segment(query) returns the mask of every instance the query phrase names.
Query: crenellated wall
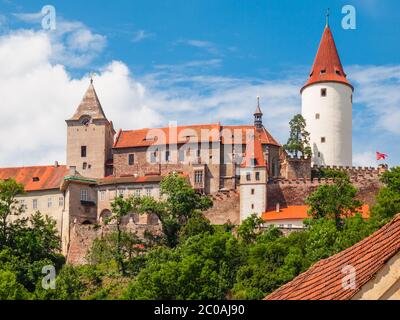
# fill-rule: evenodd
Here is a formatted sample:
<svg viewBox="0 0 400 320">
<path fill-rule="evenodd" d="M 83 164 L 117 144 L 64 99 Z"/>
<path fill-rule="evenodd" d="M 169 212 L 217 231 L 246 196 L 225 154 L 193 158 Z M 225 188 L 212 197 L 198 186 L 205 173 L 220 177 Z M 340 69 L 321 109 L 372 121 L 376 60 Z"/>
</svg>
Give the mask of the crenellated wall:
<svg viewBox="0 0 400 320">
<path fill-rule="evenodd" d="M 276 208 L 277 202 L 282 206 L 304 205 L 305 199 L 320 186 L 326 184 L 333 184 L 335 180 L 331 178 L 327 179 L 276 179 L 269 182 L 267 187 L 268 209 L 270 210 Z M 374 168 L 338 167 L 331 167 L 332 169 L 343 170 L 347 172 L 353 185 L 358 189 L 357 198 L 362 201 L 362 202 L 371 206 L 375 204 L 375 198 L 380 189 L 383 185 L 380 181 L 380 175 L 387 170 L 387 167 Z"/>
</svg>

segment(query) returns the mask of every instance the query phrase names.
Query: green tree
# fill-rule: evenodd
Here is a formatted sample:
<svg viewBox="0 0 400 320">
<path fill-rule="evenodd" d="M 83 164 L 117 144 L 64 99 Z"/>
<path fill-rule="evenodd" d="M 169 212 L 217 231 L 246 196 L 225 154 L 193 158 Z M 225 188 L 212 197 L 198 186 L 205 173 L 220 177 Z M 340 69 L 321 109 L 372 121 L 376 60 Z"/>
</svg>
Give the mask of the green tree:
<svg viewBox="0 0 400 320">
<path fill-rule="evenodd" d="M 283 146 L 284 150 L 293 155 L 297 158 L 300 152 L 304 156 L 311 157 L 312 152 L 309 141 L 310 141 L 310 134 L 306 130 L 306 122 L 301 114 L 296 114 L 289 124 L 290 128 L 290 133 L 288 141 L 286 145 Z"/>
<path fill-rule="evenodd" d="M 122 240 L 122 233 L 121 226 L 122 218 L 126 216 L 132 212 L 133 207 L 132 199 L 125 200 L 122 196 L 116 198 L 111 204 L 112 212 L 112 216 L 105 222 L 107 223 L 111 221 L 115 221 L 117 227 L 116 238 L 116 243 L 115 258 L 118 264 L 120 272 L 124 275 L 126 274 L 125 261 L 124 253 L 123 253 L 121 244 Z"/>
<path fill-rule="evenodd" d="M 18 282 L 16 273 L 8 270 L 0 270 L 0 300 L 27 300 L 31 298 L 30 293 L 25 289 L 23 285 Z"/>
<path fill-rule="evenodd" d="M 162 299 L 193 300 L 226 299 L 234 283 L 237 269 L 241 263 L 241 256 L 238 241 L 228 232 L 216 232 L 212 234 L 207 232 L 189 238 L 183 243 L 175 248 L 159 247 L 151 251 L 147 257 L 146 266 L 131 283 L 124 295 L 125 299 L 143 300 Z"/>
<path fill-rule="evenodd" d="M 207 210 L 213 206 L 213 202 L 209 197 L 198 194 L 192 187 L 185 178 L 177 174 L 170 174 L 161 181 L 160 186 L 160 191 L 162 198 L 160 201 L 150 197 L 134 198 L 133 202 L 135 211 L 144 214 L 153 214 L 157 216 L 161 223 L 164 236 L 164 240 L 167 246 L 174 247 L 178 244 L 178 240 L 181 229 L 187 222 L 192 217 L 196 216 L 200 213 Z"/>
<path fill-rule="evenodd" d="M 305 203 L 310 206 L 309 214 L 316 219 L 326 217 L 334 220 L 337 228 L 341 227 L 343 218 L 349 216 L 353 215 L 359 210 L 362 205 L 362 203 L 356 199 L 357 189 L 346 179 L 337 179 L 334 184 L 320 185 L 317 190 L 306 199 Z"/>
<path fill-rule="evenodd" d="M 390 170 L 385 172 L 381 177 L 381 181 L 384 183 L 384 187 L 380 190 L 376 198 L 376 204 L 371 210 L 371 219 L 374 224 L 378 227 L 383 225 L 390 221 L 396 214 L 400 213 L 400 167 L 395 167 Z"/>
<path fill-rule="evenodd" d="M 10 179 L 10 180 L 0 181 L 0 250 L 9 244 L 11 231 L 9 218 L 12 216 L 18 216 L 24 212 L 24 206 L 19 203 L 17 197 L 24 194 L 24 189 L 23 185 L 19 184 L 14 180 Z"/>
<path fill-rule="evenodd" d="M 257 238 L 263 231 L 262 228 L 264 223 L 263 219 L 259 217 L 255 214 L 253 214 L 242 222 L 240 226 L 238 227 L 237 232 L 238 236 L 243 242 L 248 244 L 254 242 Z"/>
</svg>

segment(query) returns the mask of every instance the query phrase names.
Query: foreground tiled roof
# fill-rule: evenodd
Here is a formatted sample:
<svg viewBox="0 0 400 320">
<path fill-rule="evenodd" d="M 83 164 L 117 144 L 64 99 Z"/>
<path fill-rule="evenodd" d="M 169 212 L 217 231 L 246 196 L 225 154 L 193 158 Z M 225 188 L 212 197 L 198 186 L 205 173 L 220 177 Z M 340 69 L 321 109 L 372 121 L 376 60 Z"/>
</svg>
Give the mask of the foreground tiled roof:
<svg viewBox="0 0 400 320">
<path fill-rule="evenodd" d="M 52 166 L 39 166 L 29 167 L 7 168 L 0 168 L 0 180 L 13 179 L 20 183 L 24 185 L 25 191 L 37 191 L 44 190 L 59 189 L 64 178 L 64 177 L 68 172 L 67 166 Z"/>
<path fill-rule="evenodd" d="M 397 215 L 391 222 L 383 227 L 372 235 L 352 247 L 329 258 L 318 262 L 307 271 L 266 297 L 266 300 L 350 300 L 355 294 L 359 292 L 364 285 L 372 279 L 378 271 L 384 267 L 388 260 L 389 260 L 400 251 L 400 215 Z M 344 289 L 342 283 L 344 275 L 342 272 L 344 266 L 352 266 L 356 272 L 356 284 L 355 289 Z"/>
<path fill-rule="evenodd" d="M 330 26 L 326 26 L 320 44 L 309 78 L 307 82 L 302 89 L 303 90 L 308 86 L 316 83 L 327 82 L 337 82 L 345 84 L 349 86 L 353 89 L 352 85 L 350 83 L 347 79 L 338 53 L 332 33 L 329 27 Z"/>
<path fill-rule="evenodd" d="M 175 135 L 174 132 L 170 132 L 170 128 L 159 128 L 124 131 L 120 130 L 113 148 L 118 149 L 137 147 L 146 147 L 154 145 L 158 145 L 180 143 L 185 143 L 189 142 L 191 138 L 195 137 L 202 142 L 218 142 L 222 139 L 222 144 L 231 144 L 241 140 L 244 145 L 246 142 L 246 133 L 255 131 L 255 126 L 222 126 L 219 124 L 208 124 L 184 126 L 177 126 Z M 259 134 L 259 138 L 262 144 L 280 145 L 264 127 Z M 204 136 L 204 133 L 207 129 L 211 134 Z"/>
<path fill-rule="evenodd" d="M 264 221 L 287 220 L 302 220 L 306 219 L 310 217 L 308 214 L 309 207 L 305 205 L 299 206 L 291 206 L 280 208 L 280 212 L 276 212 L 276 210 L 271 210 L 263 213 L 262 217 Z M 359 212 L 364 219 L 368 219 L 369 215 L 369 205 L 364 205 L 360 208 Z"/>
</svg>

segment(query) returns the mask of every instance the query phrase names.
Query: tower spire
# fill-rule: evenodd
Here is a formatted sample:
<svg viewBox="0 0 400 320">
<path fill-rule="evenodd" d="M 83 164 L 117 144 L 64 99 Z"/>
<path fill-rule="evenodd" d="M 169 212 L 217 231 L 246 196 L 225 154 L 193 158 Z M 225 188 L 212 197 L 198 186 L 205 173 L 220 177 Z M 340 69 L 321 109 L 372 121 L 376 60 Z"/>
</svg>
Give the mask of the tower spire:
<svg viewBox="0 0 400 320">
<path fill-rule="evenodd" d="M 258 95 L 257 100 L 257 106 L 256 110 L 254 114 L 254 126 L 258 129 L 262 128 L 263 127 L 262 118 L 263 114 L 261 110 L 260 103 L 260 98 Z"/>
<path fill-rule="evenodd" d="M 326 18 L 326 27 L 329 27 L 329 23 L 330 13 L 330 8 L 327 9 Z"/>
</svg>

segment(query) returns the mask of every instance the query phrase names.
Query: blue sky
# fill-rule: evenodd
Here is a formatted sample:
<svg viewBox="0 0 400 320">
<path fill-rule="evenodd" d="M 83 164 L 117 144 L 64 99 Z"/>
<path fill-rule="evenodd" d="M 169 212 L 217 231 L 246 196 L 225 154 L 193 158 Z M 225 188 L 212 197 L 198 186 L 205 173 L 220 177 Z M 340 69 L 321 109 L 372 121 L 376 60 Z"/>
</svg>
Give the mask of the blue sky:
<svg viewBox="0 0 400 320">
<path fill-rule="evenodd" d="M 20 110 L 20 115 L 9 112 L 10 108 L 0 104 L 0 108 L 7 114 L 7 123 L 0 132 L 5 137 L 19 135 L 21 142 L 18 148 L 1 147 L 0 165 L 22 165 L 64 160 L 64 134 L 63 120 L 73 113 L 87 85 L 87 73 L 95 70 L 99 75 L 95 81 L 105 110 L 117 128 L 131 129 L 147 126 L 166 125 L 171 119 L 182 123 L 222 122 L 227 123 L 247 123 L 251 121 L 257 95 L 261 95 L 267 129 L 283 143 L 287 137 L 287 123 L 294 114 L 300 112 L 300 87 L 305 81 L 312 64 L 324 28 L 326 8 L 331 8 L 330 22 L 345 70 L 356 89 L 354 100 L 354 157 L 356 165 L 375 165 L 374 151 L 389 153 L 391 166 L 400 163 L 399 127 L 400 115 L 400 41 L 400 0 L 319 1 L 303 0 L 255 1 L 216 0 L 154 1 L 22 1 L 0 0 L 0 58 L 3 57 L 3 82 L 6 76 L 12 79 L 3 88 L 6 94 L 21 88 L 21 83 L 31 93 L 30 100 L 6 98 L 13 110 Z M 43 6 L 53 4 L 57 13 L 57 31 L 42 31 L 38 14 Z M 341 28 L 342 6 L 352 4 L 357 9 L 357 30 L 345 30 Z M 26 113 L 32 120 L 32 130 L 39 131 L 35 140 L 21 115 Z M 17 50 L 19 54 L 10 55 L 10 48 Z"/>
</svg>

